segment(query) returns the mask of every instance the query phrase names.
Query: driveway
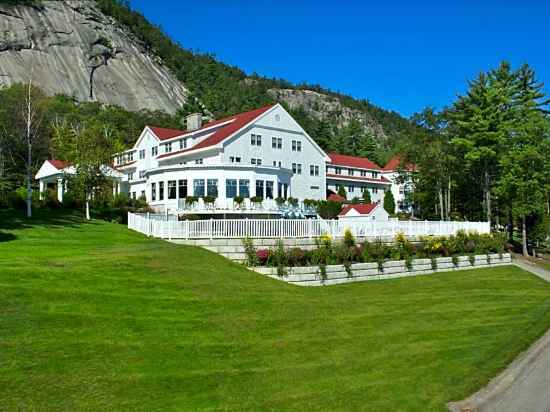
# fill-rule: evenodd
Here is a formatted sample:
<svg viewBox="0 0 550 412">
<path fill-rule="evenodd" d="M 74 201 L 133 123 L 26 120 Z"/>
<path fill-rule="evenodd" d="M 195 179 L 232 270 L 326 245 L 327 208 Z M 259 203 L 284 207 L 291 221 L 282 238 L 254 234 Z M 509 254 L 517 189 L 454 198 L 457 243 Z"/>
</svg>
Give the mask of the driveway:
<svg viewBox="0 0 550 412">
<path fill-rule="evenodd" d="M 525 352 L 520 355 L 498 376 L 490 382 L 488 386 L 463 401 L 449 403 L 450 410 L 456 412 L 550 412 L 550 330 Z M 528 262 L 515 260 L 514 264 L 550 282 L 550 272 Z"/>
</svg>

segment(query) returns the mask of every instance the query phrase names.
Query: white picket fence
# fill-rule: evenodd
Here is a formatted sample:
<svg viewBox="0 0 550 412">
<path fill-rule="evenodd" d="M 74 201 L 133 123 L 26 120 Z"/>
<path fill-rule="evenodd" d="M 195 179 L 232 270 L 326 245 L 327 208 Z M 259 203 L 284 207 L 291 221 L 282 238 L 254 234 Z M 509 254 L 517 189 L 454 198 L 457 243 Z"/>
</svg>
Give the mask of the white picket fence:
<svg viewBox="0 0 550 412">
<path fill-rule="evenodd" d="M 490 233 L 490 226 L 488 222 L 458 222 L 436 221 L 400 221 L 396 220 L 387 222 L 375 221 L 347 221 L 312 219 L 217 219 L 188 221 L 179 221 L 168 218 L 163 219 L 156 215 L 153 219 L 151 215 L 128 213 L 128 228 L 153 237 L 168 239 L 195 239 L 262 238 L 310 238 L 327 234 L 333 237 L 342 237 L 346 229 L 350 229 L 356 237 L 393 237 L 399 233 L 409 236 L 436 235 L 441 236 L 455 234 L 458 230 L 475 231 L 482 233 Z"/>
</svg>

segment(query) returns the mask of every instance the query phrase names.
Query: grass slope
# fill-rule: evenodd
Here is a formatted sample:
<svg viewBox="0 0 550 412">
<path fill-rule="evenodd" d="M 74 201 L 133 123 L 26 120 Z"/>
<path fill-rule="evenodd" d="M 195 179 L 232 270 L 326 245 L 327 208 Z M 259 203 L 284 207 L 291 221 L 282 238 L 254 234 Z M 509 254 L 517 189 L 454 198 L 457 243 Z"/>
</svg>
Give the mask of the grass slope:
<svg viewBox="0 0 550 412">
<path fill-rule="evenodd" d="M 514 266 L 320 288 L 303 288 L 262 277 L 205 250 L 148 239 L 119 225 L 101 222 L 83 223 L 79 218 L 58 213 L 26 225 L 13 214 L 0 213 L 0 328 L 0 410 L 303 410 L 444 411 L 446 401 L 460 399 L 477 390 L 550 326 L 550 285 Z"/>
</svg>

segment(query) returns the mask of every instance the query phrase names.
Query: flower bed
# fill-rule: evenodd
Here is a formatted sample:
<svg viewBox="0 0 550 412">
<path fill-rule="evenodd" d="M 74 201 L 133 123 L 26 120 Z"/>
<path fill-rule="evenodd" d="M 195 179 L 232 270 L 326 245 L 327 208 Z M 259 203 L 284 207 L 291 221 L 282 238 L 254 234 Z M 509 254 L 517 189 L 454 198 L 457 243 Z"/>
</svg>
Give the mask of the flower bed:
<svg viewBox="0 0 550 412">
<path fill-rule="evenodd" d="M 459 256 L 457 260 L 450 257 L 444 257 L 432 259 L 413 259 L 409 262 L 404 260 L 396 261 L 388 261 L 381 263 L 354 263 L 348 266 L 342 265 L 310 266 L 292 267 L 286 266 L 281 274 L 279 267 L 252 267 L 251 269 L 270 277 L 298 285 L 307 286 L 316 286 L 340 284 L 361 281 L 386 279 L 427 274 L 437 272 L 465 270 L 474 267 L 487 267 L 510 264 L 512 259 L 509 253 L 482 255 L 466 256 Z"/>
<path fill-rule="evenodd" d="M 280 277 L 294 276 L 293 282 L 322 282 L 349 279 L 361 280 L 375 276 L 387 278 L 395 274 L 402 276 L 413 273 L 431 273 L 437 270 L 456 270 L 468 267 L 510 263 L 509 253 L 504 256 L 506 240 L 502 234 L 485 234 L 458 232 L 456 236 L 442 237 L 431 236 L 421 238 L 419 242 L 413 243 L 401 234 L 397 235 L 392 245 L 384 244 L 381 240 L 357 243 L 351 232 L 346 231 L 344 238 L 336 242 L 326 235 L 316 239 L 316 247 L 312 251 L 299 248 L 285 248 L 281 241 L 272 249 L 256 249 L 251 239 L 243 240 L 248 266 L 253 267 L 262 266 L 254 270 L 261 273 Z"/>
</svg>

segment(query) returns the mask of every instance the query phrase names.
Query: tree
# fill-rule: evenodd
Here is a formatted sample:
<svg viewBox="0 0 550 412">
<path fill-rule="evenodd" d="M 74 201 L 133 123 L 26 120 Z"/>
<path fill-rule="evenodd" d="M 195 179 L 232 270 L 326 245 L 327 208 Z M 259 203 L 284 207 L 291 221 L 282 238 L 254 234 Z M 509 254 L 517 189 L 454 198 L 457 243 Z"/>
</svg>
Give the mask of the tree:
<svg viewBox="0 0 550 412">
<path fill-rule="evenodd" d="M 54 125 L 54 134 L 52 142 L 57 152 L 61 154 L 65 160 L 72 164 L 75 169 L 75 174 L 72 180 L 72 190 L 84 196 L 86 208 L 86 219 L 90 220 L 90 202 L 95 192 L 107 184 L 110 171 L 109 165 L 115 153 L 122 151 L 122 144 L 112 129 L 96 121 L 82 123 L 70 124 L 66 122 L 59 122 Z"/>
<path fill-rule="evenodd" d="M 347 199 L 347 194 L 344 186 L 340 186 L 339 185 L 337 194 L 345 199 Z"/>
<path fill-rule="evenodd" d="M 370 190 L 369 192 L 368 188 L 364 188 L 364 190 L 362 196 L 364 203 L 368 204 L 372 202 L 370 194 Z"/>
<path fill-rule="evenodd" d="M 383 204 L 384 209 L 391 215 L 395 213 L 395 200 L 391 190 L 387 190 L 384 195 Z"/>
</svg>

